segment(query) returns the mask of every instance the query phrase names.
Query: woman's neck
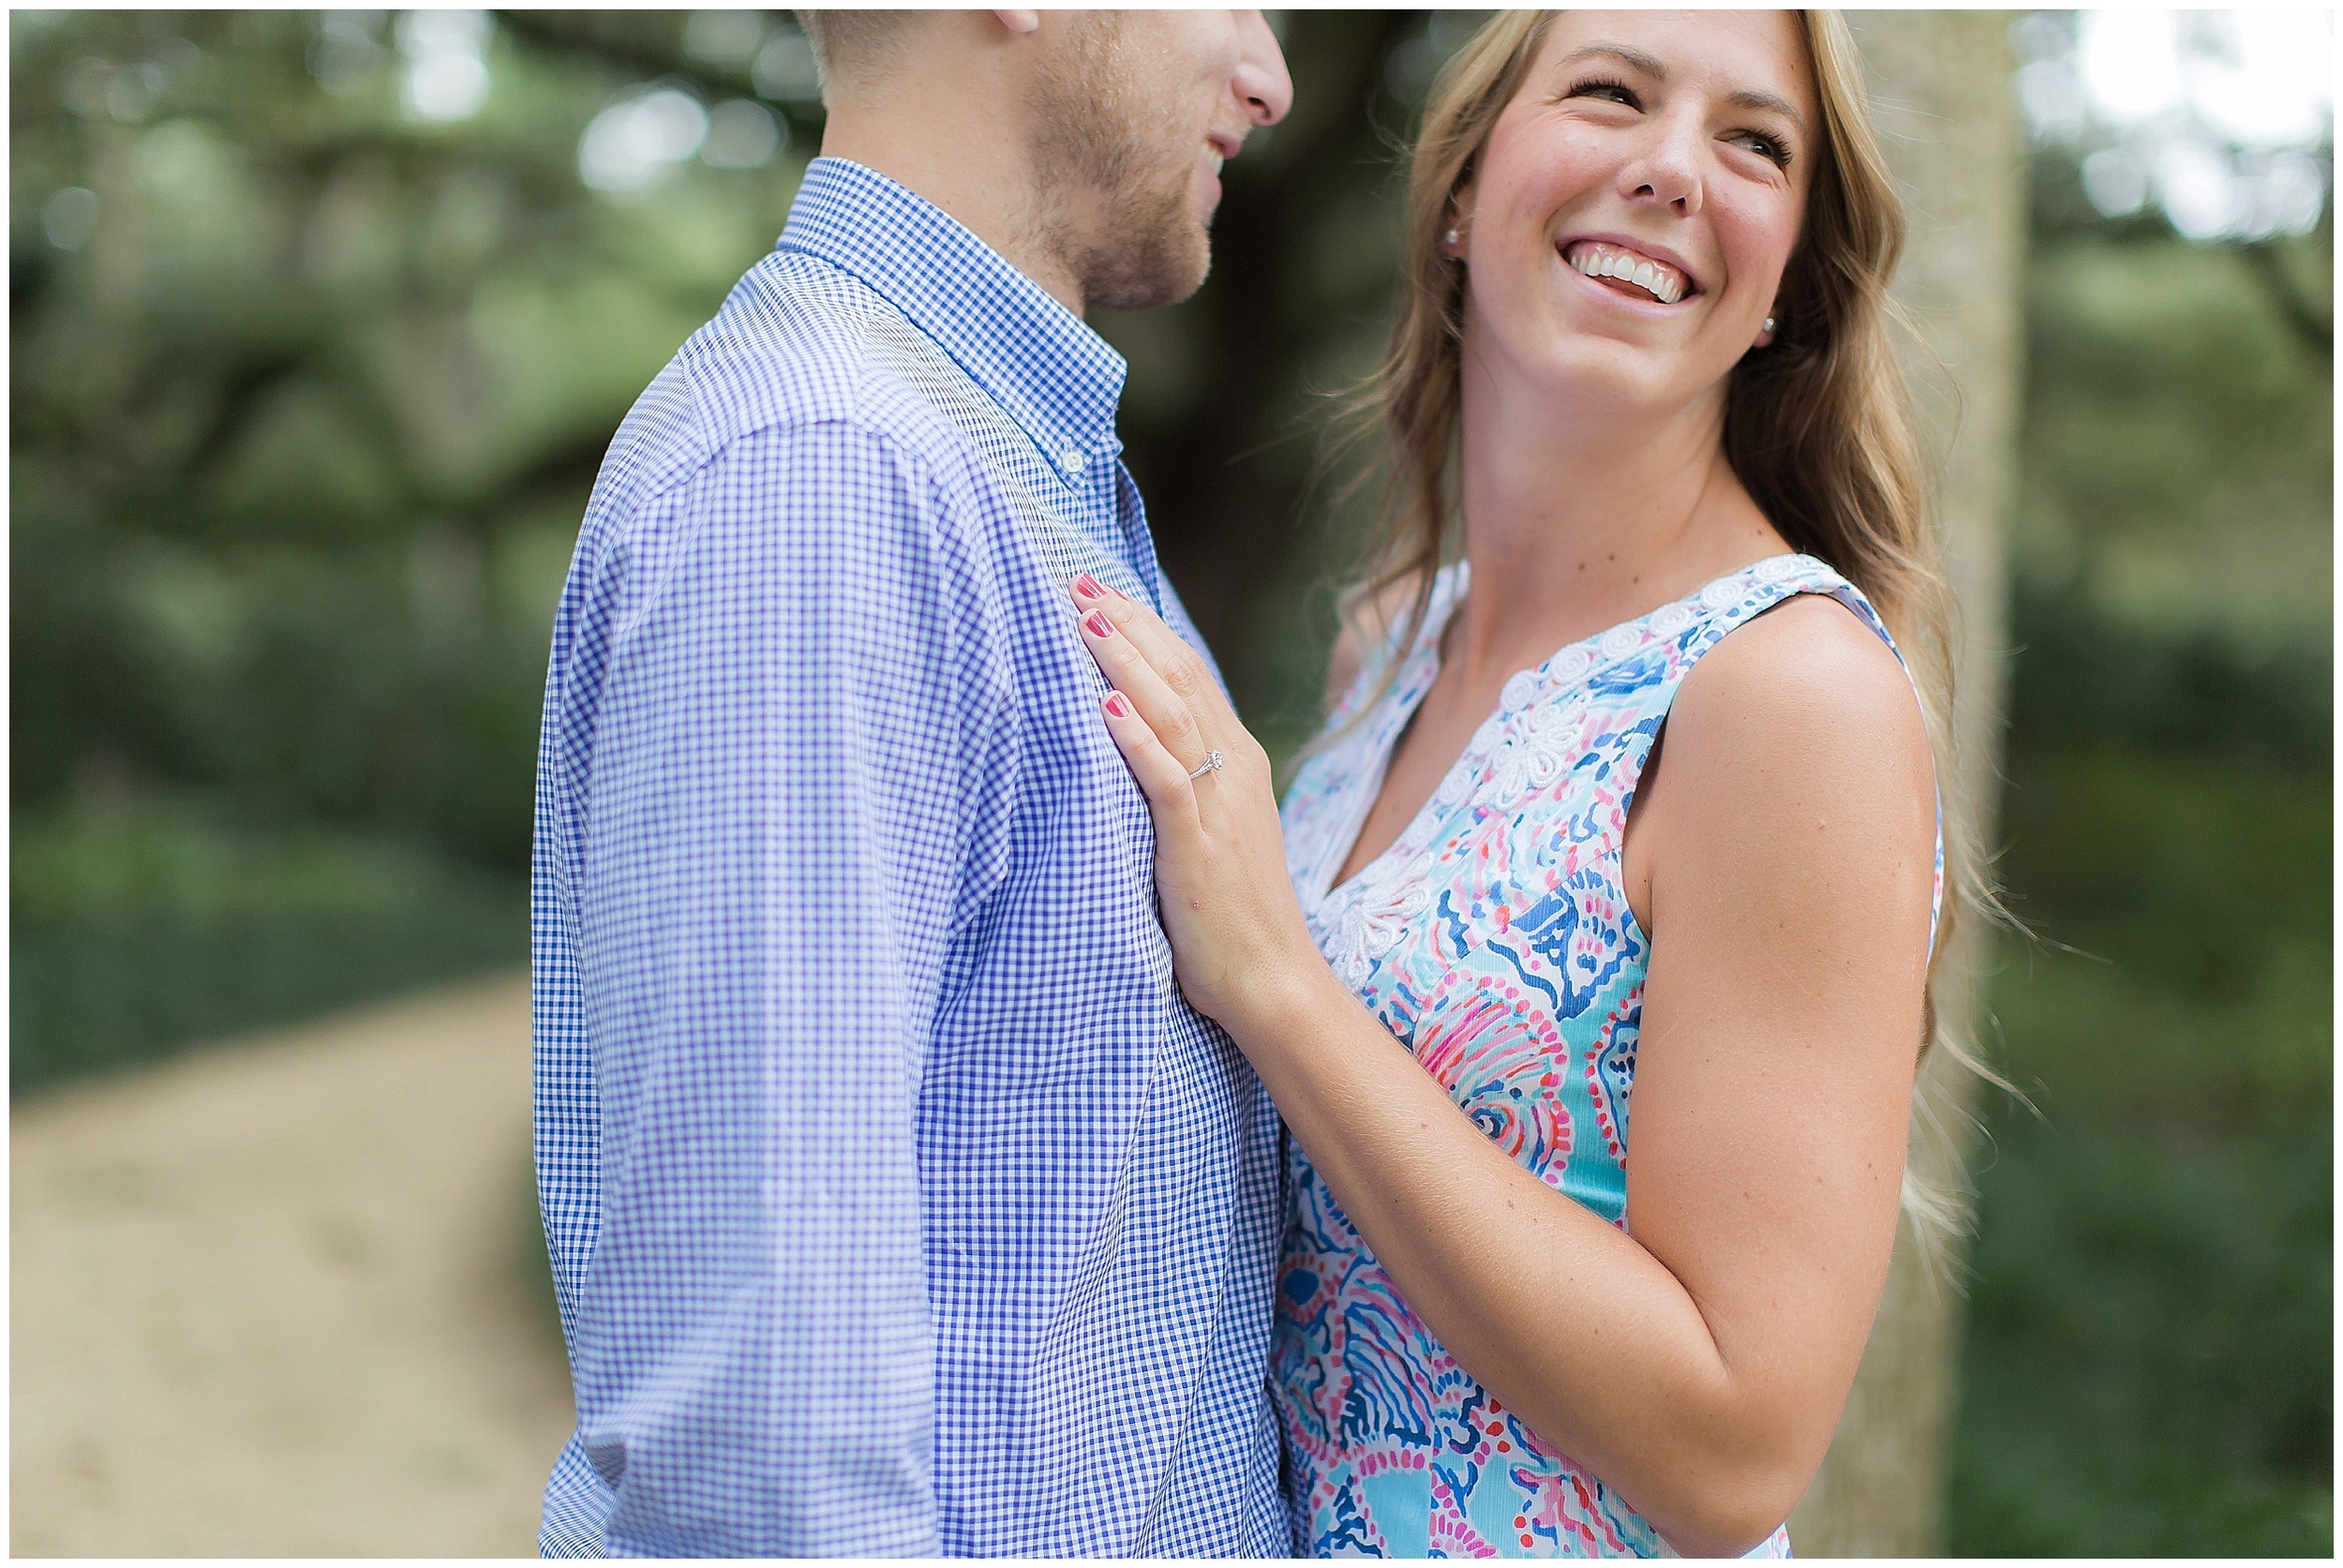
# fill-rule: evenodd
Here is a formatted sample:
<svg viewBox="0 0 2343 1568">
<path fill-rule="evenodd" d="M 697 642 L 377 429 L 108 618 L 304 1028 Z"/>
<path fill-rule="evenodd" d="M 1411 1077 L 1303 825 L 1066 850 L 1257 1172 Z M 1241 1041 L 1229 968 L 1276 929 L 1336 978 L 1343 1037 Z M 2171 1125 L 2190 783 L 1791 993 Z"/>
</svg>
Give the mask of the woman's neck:
<svg viewBox="0 0 2343 1568">
<path fill-rule="evenodd" d="M 1724 388 L 1678 410 L 1631 412 L 1534 396 L 1469 364 L 1462 389 L 1460 472 L 1470 587 L 1445 650 L 1470 685 L 1537 664 L 1560 647 L 1646 613 L 1756 559 L 1786 548 L 1735 475 L 1723 451 Z"/>
</svg>

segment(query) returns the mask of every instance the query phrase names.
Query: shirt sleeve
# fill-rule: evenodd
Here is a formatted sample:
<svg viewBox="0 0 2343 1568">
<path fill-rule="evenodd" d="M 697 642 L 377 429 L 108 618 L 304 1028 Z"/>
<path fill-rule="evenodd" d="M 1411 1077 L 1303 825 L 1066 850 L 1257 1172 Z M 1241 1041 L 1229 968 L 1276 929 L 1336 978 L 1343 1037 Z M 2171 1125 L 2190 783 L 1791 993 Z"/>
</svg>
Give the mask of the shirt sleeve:
<svg viewBox="0 0 2343 1568">
<path fill-rule="evenodd" d="M 601 644 L 599 682 L 581 682 L 570 731 L 591 730 L 572 779 L 574 948 L 599 1112 L 598 1236 L 566 1289 L 582 1452 L 611 1496 L 600 1544 L 610 1555 L 933 1555 L 940 1550 L 932 1473 L 933 1345 L 925 1284 L 915 1128 L 921 1072 L 955 931 L 999 878 L 1015 786 L 1012 702 L 993 604 L 930 477 L 883 436 L 843 423 L 741 437 L 579 564 L 576 645 Z"/>
</svg>

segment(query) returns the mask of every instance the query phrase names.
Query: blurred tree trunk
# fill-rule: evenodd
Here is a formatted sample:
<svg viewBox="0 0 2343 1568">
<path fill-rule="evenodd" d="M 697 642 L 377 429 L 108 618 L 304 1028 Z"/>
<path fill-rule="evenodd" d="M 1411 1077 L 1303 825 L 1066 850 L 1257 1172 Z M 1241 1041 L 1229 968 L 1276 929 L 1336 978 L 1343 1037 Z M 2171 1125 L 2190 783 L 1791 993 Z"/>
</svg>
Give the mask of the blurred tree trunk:
<svg viewBox="0 0 2343 1568">
<path fill-rule="evenodd" d="M 2004 530 L 2014 494 L 2022 340 L 2022 289 L 2025 239 L 2023 149 L 2011 101 L 2010 12 L 1918 10 L 1848 12 L 1867 67 L 1877 127 L 1905 201 L 1910 235 L 1894 291 L 1940 363 L 1910 366 L 1925 429 L 1941 465 L 1939 500 L 1961 619 L 1960 710 L 1956 719 L 1964 790 L 1988 843 L 1996 795 L 2007 665 Z M 1790 1523 L 1799 1556 L 1914 1556 L 1944 1553 L 1947 1486 L 1962 1322 L 1958 1255 L 1931 1269 L 1918 1254 L 1907 1226 L 1900 1234 L 1888 1285 L 1855 1387 L 1820 1474 Z M 1980 1086 L 1939 1052 L 1922 1068 L 1923 1093 L 1943 1127 L 1915 1126 L 1910 1155 L 1916 1172 L 1942 1184 L 1962 1184 Z M 1982 1012 L 1978 990 L 1991 935 L 1970 920 L 1957 931 L 1945 1023 L 1974 1039 Z"/>
</svg>

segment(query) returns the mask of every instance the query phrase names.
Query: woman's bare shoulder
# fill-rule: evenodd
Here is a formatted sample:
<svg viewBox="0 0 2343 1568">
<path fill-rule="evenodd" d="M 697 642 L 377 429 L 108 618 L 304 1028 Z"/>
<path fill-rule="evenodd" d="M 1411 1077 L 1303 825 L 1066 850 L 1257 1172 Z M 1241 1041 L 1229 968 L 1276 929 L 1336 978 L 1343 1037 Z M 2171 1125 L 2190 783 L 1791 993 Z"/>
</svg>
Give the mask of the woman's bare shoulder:
<svg viewBox="0 0 2343 1568">
<path fill-rule="evenodd" d="M 1897 832 L 1921 823 L 1933 833 L 1935 797 L 1933 761 L 1925 722 L 1912 683 L 1892 649 L 1847 607 L 1826 596 L 1800 594 L 1719 641 L 1686 678 L 1670 710 L 1666 741 L 1668 783 L 1694 813 L 1726 805 L 1739 830 L 1811 828 L 1815 815 Z"/>
<path fill-rule="evenodd" d="M 1905 728 L 1925 750 L 1925 732 L 1913 685 L 1894 650 L 1850 608 L 1826 594 L 1805 593 L 1789 598 L 1715 644 L 1686 678 L 1675 707 L 1680 711 L 1688 701 L 1704 715 L 1716 709 L 1747 720 L 1769 715 L 1886 731 Z"/>
</svg>

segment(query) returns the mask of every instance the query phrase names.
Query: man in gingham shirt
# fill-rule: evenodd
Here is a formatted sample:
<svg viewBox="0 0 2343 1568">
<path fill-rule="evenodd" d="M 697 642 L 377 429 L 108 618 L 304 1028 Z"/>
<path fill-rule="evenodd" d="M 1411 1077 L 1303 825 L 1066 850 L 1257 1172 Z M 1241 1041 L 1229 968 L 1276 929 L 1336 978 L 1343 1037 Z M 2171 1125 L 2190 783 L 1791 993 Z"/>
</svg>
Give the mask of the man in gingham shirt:
<svg viewBox="0 0 2343 1568">
<path fill-rule="evenodd" d="M 1153 904 L 1149 814 L 1097 714 L 1101 687 L 1062 585 L 1088 572 L 1195 634 L 1161 575 L 1113 427 L 1125 366 L 1080 313 L 1177 300 L 1201 283 L 1220 160 L 1286 111 L 1291 88 L 1260 12 L 809 12 L 831 117 L 780 243 L 641 396 L 606 456 L 557 614 L 541 749 L 534 878 L 536 1140 L 540 1190 L 577 1396 L 578 1426 L 548 1485 L 540 1546 L 548 1555 L 1284 1555 L 1289 1540 L 1263 1375 L 1281 1213 L 1276 1114 L 1231 1042 L 1181 1001 Z"/>
</svg>

